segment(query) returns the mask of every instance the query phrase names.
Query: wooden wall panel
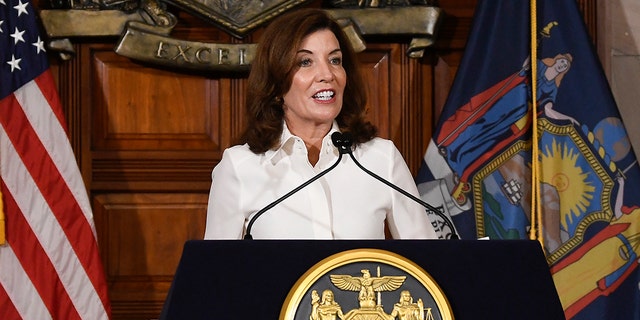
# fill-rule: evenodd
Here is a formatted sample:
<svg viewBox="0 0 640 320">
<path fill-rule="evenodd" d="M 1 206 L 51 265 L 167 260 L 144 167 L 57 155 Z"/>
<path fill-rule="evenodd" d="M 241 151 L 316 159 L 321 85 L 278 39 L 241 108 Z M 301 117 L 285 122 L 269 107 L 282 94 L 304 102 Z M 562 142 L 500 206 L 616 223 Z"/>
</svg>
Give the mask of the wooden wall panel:
<svg viewBox="0 0 640 320">
<path fill-rule="evenodd" d="M 392 66 L 393 53 L 394 49 L 392 46 L 384 47 L 380 46 L 374 49 L 369 48 L 366 52 L 359 54 L 359 58 L 361 63 L 363 76 L 367 85 L 368 98 L 367 113 L 368 119 L 378 127 L 379 135 L 389 139 L 390 131 L 389 114 L 393 103 L 391 93 L 392 95 L 393 89 L 390 84 L 391 77 L 393 73 Z"/>
<path fill-rule="evenodd" d="M 203 238 L 211 170 L 219 160 L 224 149 L 231 144 L 231 136 L 240 130 L 231 117 L 240 117 L 232 101 L 241 101 L 243 80 L 183 73 L 146 66 L 117 55 L 109 45 L 89 44 L 82 47 L 83 84 L 87 93 L 83 99 L 84 117 L 90 124 L 85 135 L 90 147 L 83 153 L 90 158 L 90 187 L 99 239 L 109 287 L 114 319 L 150 319 L 158 317 L 186 240 Z"/>
<path fill-rule="evenodd" d="M 230 79 L 205 77 L 168 71 L 138 64 L 116 54 L 112 50 L 97 46 L 86 50 L 91 73 L 86 74 L 90 95 L 85 104 L 90 107 L 91 138 L 90 142 L 91 182 L 92 190 L 137 190 L 156 191 L 197 190 L 205 193 L 210 185 L 210 172 L 221 156 L 222 152 L 230 143 L 232 133 L 230 105 Z"/>
<path fill-rule="evenodd" d="M 405 56 L 407 46 L 403 43 L 368 43 L 366 51 L 359 54 L 365 80 L 368 86 L 368 117 L 378 128 L 378 136 L 393 140 L 405 159 L 411 171 L 416 174 L 429 137 L 424 136 L 425 129 L 430 133 L 433 121 L 431 112 L 432 88 L 430 79 L 432 70 L 429 64 L 420 59 L 412 59 Z"/>
<path fill-rule="evenodd" d="M 94 89 L 92 144 L 95 151 L 112 150 L 172 150 L 191 151 L 196 150 L 221 151 L 221 146 L 227 141 L 221 141 L 221 137 L 228 128 L 219 126 L 221 122 L 219 92 L 220 80 L 209 79 L 135 65 L 128 59 L 110 52 L 95 52 L 93 56 L 93 65 L 95 69 Z"/>
<path fill-rule="evenodd" d="M 181 194 L 177 193 L 163 194 L 121 193 L 93 196 L 93 205 L 96 224 L 101 226 L 99 241 L 102 252 L 103 262 L 109 285 L 109 293 L 113 309 L 114 319 L 150 319 L 158 316 L 172 280 L 173 275 L 177 267 L 184 242 L 191 239 L 202 239 L 204 232 L 204 223 L 208 198 L 206 194 Z"/>
</svg>

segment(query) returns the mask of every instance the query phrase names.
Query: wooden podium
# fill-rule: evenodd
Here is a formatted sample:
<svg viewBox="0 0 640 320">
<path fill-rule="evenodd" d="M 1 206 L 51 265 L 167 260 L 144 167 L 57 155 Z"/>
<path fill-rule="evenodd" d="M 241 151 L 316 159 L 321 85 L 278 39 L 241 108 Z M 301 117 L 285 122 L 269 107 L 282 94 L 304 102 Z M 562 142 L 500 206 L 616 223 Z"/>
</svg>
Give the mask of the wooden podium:
<svg viewBox="0 0 640 320">
<path fill-rule="evenodd" d="M 220 319 L 278 319 L 287 296 L 300 277 L 320 261 L 337 253 L 360 248 L 382 249 L 409 259 L 427 272 L 439 286 L 449 302 L 454 318 L 462 320 L 497 319 L 539 319 L 552 320 L 565 318 L 549 269 L 539 243 L 527 240 L 304 240 L 194 240 L 185 243 L 183 253 L 161 315 L 161 319 Z"/>
</svg>

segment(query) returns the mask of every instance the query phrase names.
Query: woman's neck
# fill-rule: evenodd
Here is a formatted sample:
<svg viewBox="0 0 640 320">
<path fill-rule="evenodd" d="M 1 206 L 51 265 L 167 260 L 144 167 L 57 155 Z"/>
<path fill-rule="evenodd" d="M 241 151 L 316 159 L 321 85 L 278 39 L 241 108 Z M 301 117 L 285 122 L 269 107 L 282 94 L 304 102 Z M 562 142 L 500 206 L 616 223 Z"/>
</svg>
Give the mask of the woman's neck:
<svg viewBox="0 0 640 320">
<path fill-rule="evenodd" d="M 554 68 L 550 67 L 545 70 L 544 75 L 547 81 L 551 81 L 552 80 L 559 74 Z"/>
<path fill-rule="evenodd" d="M 323 139 L 328 133 L 331 130 L 332 124 L 327 124 L 329 125 L 303 127 L 299 128 L 287 125 L 289 130 L 292 134 L 297 136 L 301 138 L 304 142 L 307 149 L 308 157 L 309 161 L 311 165 L 315 166 L 319 159 L 320 151 L 322 148 Z"/>
<path fill-rule="evenodd" d="M 310 144 L 309 142 L 305 141 L 305 145 L 307 149 L 308 159 L 311 165 L 314 167 L 319 160 L 319 157 L 322 144 L 322 140 L 319 141 L 321 142 Z"/>
</svg>

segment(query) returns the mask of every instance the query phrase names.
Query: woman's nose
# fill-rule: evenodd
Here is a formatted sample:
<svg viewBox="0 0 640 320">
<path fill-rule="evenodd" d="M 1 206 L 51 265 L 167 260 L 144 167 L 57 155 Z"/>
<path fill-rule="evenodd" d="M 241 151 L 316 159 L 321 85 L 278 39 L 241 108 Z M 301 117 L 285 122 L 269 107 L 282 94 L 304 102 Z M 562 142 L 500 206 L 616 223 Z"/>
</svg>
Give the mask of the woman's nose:
<svg viewBox="0 0 640 320">
<path fill-rule="evenodd" d="M 327 62 L 324 63 L 322 63 L 318 64 L 318 71 L 317 75 L 318 81 L 322 82 L 326 82 L 333 81 L 335 77 L 333 67 Z"/>
</svg>

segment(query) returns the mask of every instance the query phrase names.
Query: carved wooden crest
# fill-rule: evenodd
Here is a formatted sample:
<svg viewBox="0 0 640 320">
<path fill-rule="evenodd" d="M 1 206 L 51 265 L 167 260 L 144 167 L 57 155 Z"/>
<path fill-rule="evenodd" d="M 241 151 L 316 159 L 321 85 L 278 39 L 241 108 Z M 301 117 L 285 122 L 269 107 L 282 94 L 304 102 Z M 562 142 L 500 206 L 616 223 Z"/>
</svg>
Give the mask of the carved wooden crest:
<svg viewBox="0 0 640 320">
<path fill-rule="evenodd" d="M 262 1 L 254 0 L 166 0 L 165 2 L 170 3 L 216 24 L 229 33 L 239 38 L 244 37 L 247 33 L 269 21 L 284 12 L 294 7 L 310 2 L 309 0 L 266 0 Z"/>
<path fill-rule="evenodd" d="M 201 18 L 237 38 L 241 38 L 285 12 L 307 4 L 310 0 L 92 0 L 81 0 L 70 9 L 41 10 L 40 15 L 49 39 L 48 47 L 58 52 L 63 59 L 71 59 L 75 53 L 70 37 L 91 37 L 120 36 L 115 49 L 116 53 L 137 60 L 174 68 L 219 71 L 247 71 L 252 62 L 256 44 L 229 44 L 209 43 L 173 38 L 171 34 L 178 21 L 177 17 L 167 10 L 166 4 L 170 4 Z M 332 0 L 333 9 L 325 9 L 341 26 L 356 52 L 360 52 L 366 49 L 365 37 L 383 36 L 410 40 L 406 55 L 412 58 L 421 58 L 426 48 L 433 45 L 442 16 L 442 9 L 416 0 L 418 4 L 392 0 L 377 5 L 351 0 Z"/>
</svg>

